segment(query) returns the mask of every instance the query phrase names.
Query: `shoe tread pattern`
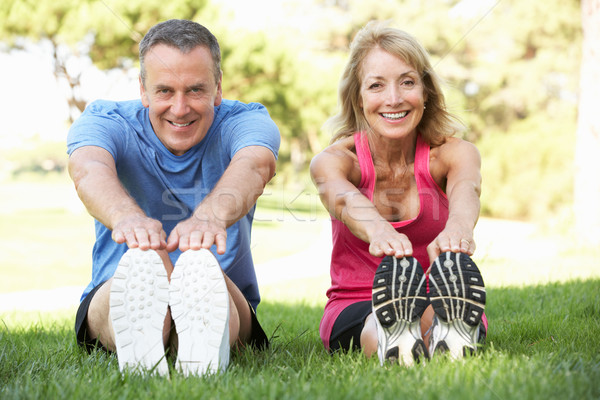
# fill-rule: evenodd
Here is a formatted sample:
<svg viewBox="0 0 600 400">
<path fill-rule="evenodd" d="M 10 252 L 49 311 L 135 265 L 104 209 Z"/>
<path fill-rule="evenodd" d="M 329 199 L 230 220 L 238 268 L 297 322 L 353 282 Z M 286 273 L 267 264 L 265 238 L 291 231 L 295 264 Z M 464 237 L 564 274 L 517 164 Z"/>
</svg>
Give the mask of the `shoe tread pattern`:
<svg viewBox="0 0 600 400">
<path fill-rule="evenodd" d="M 170 302 L 172 315 L 178 336 L 177 364 L 185 375 L 201 375 L 207 373 L 214 373 L 228 365 L 228 355 L 221 354 L 221 345 L 225 339 L 229 345 L 228 323 L 229 311 L 229 297 L 225 281 L 221 269 L 213 255 L 208 250 L 188 251 L 182 254 L 177 262 L 171 277 Z"/>
<path fill-rule="evenodd" d="M 427 298 L 426 287 L 423 283 L 423 270 L 413 257 L 403 259 L 395 261 L 393 257 L 385 258 L 377 270 L 374 278 L 372 300 L 377 317 L 382 326 L 390 327 L 399 319 L 411 322 L 420 317 L 427 306 Z"/>
<path fill-rule="evenodd" d="M 151 250 L 129 249 L 122 258 L 113 276 L 110 293 L 110 316 L 114 332 L 120 370 L 140 368 L 151 371 L 155 370 L 162 375 L 168 374 L 168 366 L 165 359 L 165 351 L 163 341 L 163 327 L 168 308 L 169 294 L 169 284 L 165 268 L 158 254 Z"/>
<path fill-rule="evenodd" d="M 415 332 L 420 330 L 420 318 L 428 304 L 424 274 L 422 268 L 415 258 L 411 257 L 400 259 L 393 257 L 385 257 L 377 269 L 374 279 L 372 293 L 372 301 L 373 309 L 378 325 L 379 347 L 380 357 L 390 362 L 400 361 L 404 364 L 411 364 L 414 359 L 429 358 L 420 334 Z M 397 346 L 411 342 L 410 349 L 402 349 Z M 412 356 L 408 356 L 407 350 Z"/>
<path fill-rule="evenodd" d="M 478 326 L 481 321 L 486 301 L 486 293 L 483 279 L 477 266 L 467 254 L 447 252 L 443 254 L 434 262 L 430 275 L 430 300 L 436 315 L 443 321 L 448 323 L 458 319 L 471 326 Z"/>
</svg>

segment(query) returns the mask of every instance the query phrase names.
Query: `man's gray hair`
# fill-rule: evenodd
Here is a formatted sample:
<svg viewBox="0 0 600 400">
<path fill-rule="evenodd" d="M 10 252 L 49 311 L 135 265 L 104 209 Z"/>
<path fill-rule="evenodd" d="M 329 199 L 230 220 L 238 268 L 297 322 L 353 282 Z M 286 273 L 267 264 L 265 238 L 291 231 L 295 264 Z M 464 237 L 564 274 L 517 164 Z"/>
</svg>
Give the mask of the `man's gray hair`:
<svg viewBox="0 0 600 400">
<path fill-rule="evenodd" d="M 157 24 L 150 29 L 139 44 L 140 76 L 143 84 L 145 84 L 145 71 L 144 60 L 147 53 L 154 45 L 162 44 L 176 48 L 183 53 L 187 53 L 199 46 L 205 46 L 210 50 L 213 61 L 213 71 L 215 78 L 215 82 L 219 81 L 221 74 L 221 54 L 219 45 L 215 36 L 205 27 L 193 21 L 176 19 L 172 19 Z"/>
</svg>

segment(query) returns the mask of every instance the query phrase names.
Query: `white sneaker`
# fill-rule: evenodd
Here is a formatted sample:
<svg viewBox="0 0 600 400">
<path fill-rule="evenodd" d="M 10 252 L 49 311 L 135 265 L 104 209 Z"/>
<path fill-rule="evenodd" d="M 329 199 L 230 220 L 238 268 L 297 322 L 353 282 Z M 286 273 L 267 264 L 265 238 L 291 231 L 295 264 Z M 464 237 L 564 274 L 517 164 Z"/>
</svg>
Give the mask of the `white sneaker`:
<svg viewBox="0 0 600 400">
<path fill-rule="evenodd" d="M 448 252 L 440 255 L 433 264 L 430 274 L 430 300 L 435 313 L 430 340 L 429 352 L 431 356 L 442 353 L 447 353 L 454 359 L 462 358 L 467 353 L 474 353 L 477 349 L 479 338 L 479 329 L 486 301 L 486 293 L 482 276 L 476 265 L 469 256 L 463 253 L 456 253 Z"/>
<path fill-rule="evenodd" d="M 163 327 L 168 308 L 169 296 L 169 284 L 163 263 L 159 255 L 151 250 L 129 249 L 122 257 L 113 277 L 110 293 L 110 317 L 115 335 L 118 362 L 120 370 L 130 369 L 147 372 L 156 372 L 162 375 L 168 375 L 169 370 L 165 357 L 165 350 L 163 342 Z"/>
<path fill-rule="evenodd" d="M 407 257 L 399 260 L 395 257 L 388 256 L 383 259 L 376 272 L 372 292 L 372 306 L 377 328 L 378 342 L 378 357 L 382 366 L 386 361 L 406 365 L 411 365 L 422 358 L 427 359 L 428 353 L 422 338 L 420 322 L 423 313 L 428 304 L 424 273 L 421 266 L 415 258 Z"/>
<path fill-rule="evenodd" d="M 197 375 L 210 374 L 225 370 L 228 366 L 230 353 L 229 338 L 229 296 L 222 270 L 212 253 L 204 248 L 198 251 L 190 250 L 182 253 L 175 265 L 170 284 L 170 301 L 171 311 L 178 337 L 178 345 L 176 366 L 181 370 L 184 375 Z"/>
</svg>

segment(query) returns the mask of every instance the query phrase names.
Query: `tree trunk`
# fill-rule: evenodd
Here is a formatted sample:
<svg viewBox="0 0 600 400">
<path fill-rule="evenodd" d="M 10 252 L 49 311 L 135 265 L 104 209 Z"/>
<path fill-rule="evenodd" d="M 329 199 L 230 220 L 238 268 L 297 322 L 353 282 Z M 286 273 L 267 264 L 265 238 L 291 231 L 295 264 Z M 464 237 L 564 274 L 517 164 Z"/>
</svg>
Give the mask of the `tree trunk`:
<svg viewBox="0 0 600 400">
<path fill-rule="evenodd" d="M 600 106 L 600 0 L 581 0 L 583 36 L 578 121 L 575 158 L 575 182 L 574 205 L 576 232 L 581 244 L 600 246 L 600 120 L 598 111 Z"/>
<path fill-rule="evenodd" d="M 61 79 L 64 79 L 68 85 L 69 89 L 66 95 L 69 108 L 69 123 L 70 125 L 79 117 L 86 107 L 87 102 L 77 94 L 81 89 L 81 85 L 80 80 L 81 76 L 81 72 L 74 75 L 69 72 L 66 65 L 66 59 L 62 58 L 58 51 L 59 43 L 56 39 L 51 38 L 50 41 L 53 47 L 53 56 L 54 68 L 53 73 L 58 83 Z"/>
</svg>

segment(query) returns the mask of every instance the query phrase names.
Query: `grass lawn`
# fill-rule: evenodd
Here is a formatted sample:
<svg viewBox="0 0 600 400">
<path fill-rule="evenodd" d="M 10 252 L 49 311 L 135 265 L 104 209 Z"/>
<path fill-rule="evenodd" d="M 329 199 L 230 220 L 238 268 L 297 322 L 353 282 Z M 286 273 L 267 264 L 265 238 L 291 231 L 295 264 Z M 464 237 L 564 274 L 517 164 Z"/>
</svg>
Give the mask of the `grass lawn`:
<svg viewBox="0 0 600 400">
<path fill-rule="evenodd" d="M 49 312 L 0 312 L 0 399 L 137 399 L 141 398 L 200 399 L 515 399 L 599 399 L 600 395 L 600 277 L 597 250 L 582 252 L 570 248 L 515 258 L 510 251 L 500 254 L 482 247 L 479 262 L 487 283 L 488 303 L 486 310 L 490 323 L 487 346 L 478 355 L 455 362 L 441 358 L 410 368 L 395 366 L 379 367 L 377 359 L 367 359 L 360 353 L 327 354 L 319 339 L 318 326 L 325 300 L 326 277 L 309 278 L 269 285 L 262 288 L 263 300 L 258 311 L 261 322 L 272 339 L 270 349 L 264 352 L 249 350 L 234 355 L 227 373 L 209 377 L 186 378 L 173 371 L 170 378 L 119 374 L 117 358 L 98 352 L 89 356 L 76 346 L 73 331 L 75 308 Z M 13 184 L 3 186 L 3 193 L 11 193 L 0 201 L 0 292 L 87 284 L 89 277 L 89 253 L 93 237 L 90 217 L 65 205 L 74 204 L 70 185 L 63 181 L 46 185 Z M 274 193 L 259 206 L 253 245 L 258 261 L 287 255 L 310 245 L 321 226 L 313 221 L 322 216 L 314 205 L 312 196 Z"/>
<path fill-rule="evenodd" d="M 120 375 L 116 358 L 99 352 L 89 356 L 76 346 L 72 332 L 73 315 L 71 310 L 55 314 L 21 316 L 21 322 L 30 317 L 29 324 L 6 325 L 0 329 L 0 399 L 85 399 L 137 399 L 142 398 L 199 399 L 478 399 L 598 399 L 600 395 L 600 302 L 599 294 L 600 279 L 517 288 L 489 288 L 487 312 L 491 322 L 487 347 L 478 355 L 455 362 L 441 358 L 410 368 L 395 366 L 380 367 L 376 359 L 367 359 L 360 353 L 327 355 L 318 336 L 318 325 L 323 305 L 308 301 L 292 302 L 265 301 L 259 309 L 260 318 L 272 341 L 270 349 L 264 352 L 249 350 L 235 355 L 226 373 L 204 378 L 186 378 L 173 371 L 170 379 L 135 375 Z M 296 288 L 310 287 L 311 281 L 293 283 Z"/>
</svg>

